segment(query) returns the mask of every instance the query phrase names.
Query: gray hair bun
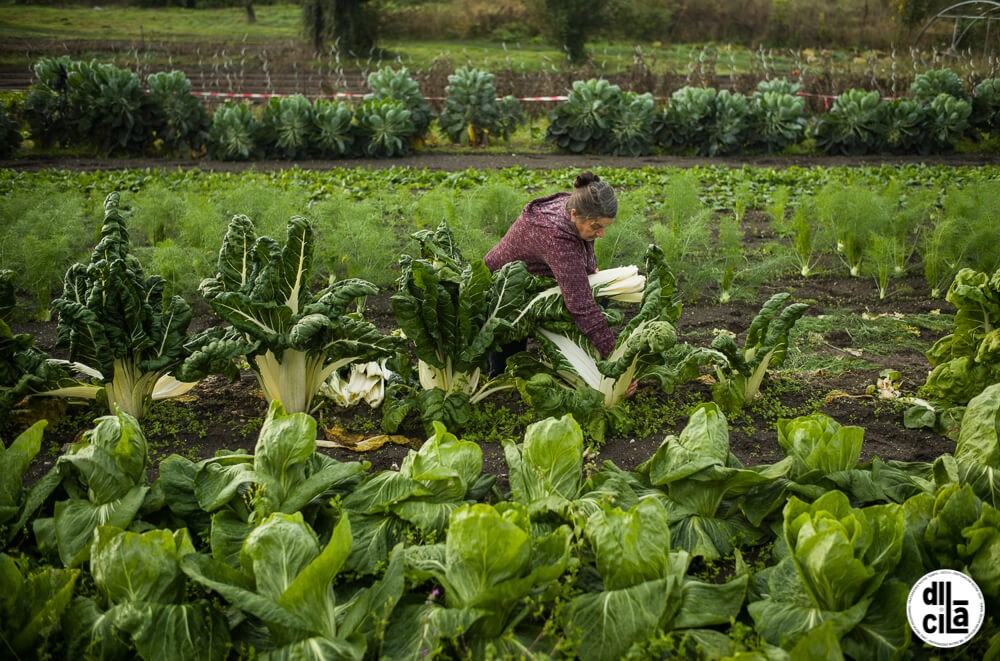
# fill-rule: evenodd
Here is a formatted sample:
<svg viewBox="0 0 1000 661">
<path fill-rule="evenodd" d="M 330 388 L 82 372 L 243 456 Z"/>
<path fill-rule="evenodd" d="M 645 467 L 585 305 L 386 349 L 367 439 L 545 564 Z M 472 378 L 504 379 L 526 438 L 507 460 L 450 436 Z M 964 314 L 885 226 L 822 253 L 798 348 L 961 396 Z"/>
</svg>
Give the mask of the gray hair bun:
<svg viewBox="0 0 1000 661">
<path fill-rule="evenodd" d="M 603 218 L 613 218 L 617 215 L 618 203 L 614 190 L 591 171 L 585 171 L 577 175 L 574 181 L 574 189 L 567 206 L 576 210 L 579 217 L 588 219 Z"/>
</svg>

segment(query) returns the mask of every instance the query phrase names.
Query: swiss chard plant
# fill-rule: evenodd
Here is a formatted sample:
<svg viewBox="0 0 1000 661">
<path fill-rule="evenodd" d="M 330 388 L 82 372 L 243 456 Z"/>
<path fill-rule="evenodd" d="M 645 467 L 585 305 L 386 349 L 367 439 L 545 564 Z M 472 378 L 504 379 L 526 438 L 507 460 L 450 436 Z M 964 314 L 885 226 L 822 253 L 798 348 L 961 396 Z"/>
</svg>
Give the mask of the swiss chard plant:
<svg viewBox="0 0 1000 661">
<path fill-rule="evenodd" d="M 44 643 L 58 628 L 62 617 L 72 601 L 75 588 L 81 572 L 77 569 L 63 569 L 49 566 L 38 568 L 31 566 L 25 558 L 16 558 L 0 552 L 0 579 L 4 587 L 0 600 L 0 637 L 6 652 L 16 658 L 24 658 L 34 655 L 44 647 Z"/>
<path fill-rule="evenodd" d="M 62 296 L 52 302 L 52 308 L 58 313 L 57 346 L 67 349 L 72 366 L 90 377 L 100 385 L 87 384 L 47 391 L 50 395 L 77 397 L 104 397 L 111 413 L 119 409 L 137 418 L 143 417 L 153 399 L 177 396 L 194 386 L 197 378 L 181 383 L 171 375 L 181 367 L 189 352 L 186 343 L 190 338 L 187 331 L 192 316 L 189 304 L 179 296 L 165 297 L 165 280 L 157 275 L 147 276 L 141 264 L 130 252 L 130 243 L 118 193 L 110 193 L 104 202 L 105 215 L 100 239 L 87 264 L 78 263 L 70 267 L 65 276 Z"/>
<path fill-rule="evenodd" d="M 515 338 L 513 321 L 524 305 L 537 279 L 528 273 L 521 262 L 510 263 L 492 275 L 482 260 L 465 261 L 447 222 L 443 221 L 435 230 L 421 230 L 413 235 L 420 245 L 420 257 L 403 254 L 400 260 L 401 272 L 397 291 L 391 300 L 397 322 L 414 349 L 418 362 L 418 382 L 399 381 L 390 386 L 382 428 L 394 432 L 410 412 L 418 412 L 427 429 L 435 419 L 457 432 L 467 422 L 471 405 L 500 390 L 513 388 L 513 383 L 503 375 L 492 377 L 485 373 L 487 357 L 498 344 Z"/>
<path fill-rule="evenodd" d="M 647 250 L 645 262 L 645 282 L 637 312 L 621 330 L 612 353 L 605 359 L 568 317 L 563 305 L 555 318 L 549 317 L 544 306 L 529 307 L 535 336 L 542 350 L 539 357 L 523 352 L 511 358 L 513 372 L 518 378 L 518 388 L 526 402 L 541 415 L 550 416 L 571 412 L 595 439 L 602 440 L 608 428 L 622 430 L 628 425 L 619 404 L 625 399 L 632 384 L 642 380 L 655 381 L 668 391 L 680 383 L 698 375 L 696 354 L 676 345 L 675 325 L 680 315 L 681 305 L 677 299 L 675 279 L 659 248 L 652 244 Z"/>
<path fill-rule="evenodd" d="M 200 291 L 209 300 L 214 312 L 229 325 L 208 329 L 190 341 L 191 354 L 183 365 L 183 374 L 197 376 L 220 372 L 234 378 L 238 373 L 235 360 L 245 356 L 268 400 L 280 400 L 289 412 L 309 411 L 314 398 L 333 371 L 356 362 L 367 362 L 392 355 L 400 346 L 399 338 L 382 334 L 357 311 L 350 310 L 359 300 L 376 293 L 376 287 L 367 281 L 355 279 L 339 280 L 313 292 L 311 279 L 315 244 L 311 223 L 298 215 L 289 220 L 284 245 L 270 237 L 257 235 L 251 219 L 239 214 L 232 219 L 219 253 L 217 275 L 201 282 Z"/>
<path fill-rule="evenodd" d="M 713 398 L 725 411 L 736 412 L 759 395 L 768 370 L 782 365 L 787 353 L 790 333 L 795 324 L 808 308 L 808 303 L 791 303 L 783 307 L 791 294 L 787 293 L 777 293 L 767 300 L 748 328 L 742 349 L 737 343 L 735 334 L 723 331 L 712 341 L 711 348 L 725 358 L 718 362 L 715 369 L 716 382 L 711 389 Z"/>
</svg>

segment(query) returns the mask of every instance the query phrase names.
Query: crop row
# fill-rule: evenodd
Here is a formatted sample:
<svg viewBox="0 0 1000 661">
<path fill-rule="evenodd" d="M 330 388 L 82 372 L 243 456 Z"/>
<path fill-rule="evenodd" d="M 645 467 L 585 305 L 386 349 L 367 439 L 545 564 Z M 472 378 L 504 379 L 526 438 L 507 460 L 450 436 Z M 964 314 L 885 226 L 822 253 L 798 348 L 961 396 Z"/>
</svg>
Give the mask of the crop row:
<svg viewBox="0 0 1000 661">
<path fill-rule="evenodd" d="M 490 71 L 461 66 L 450 75 L 442 108 L 434 110 L 406 69 L 383 68 L 368 76 L 369 92 L 359 104 L 322 98 L 311 101 L 302 94 L 270 98 L 264 106 L 227 102 L 211 113 L 191 91 L 191 83 L 182 71 L 153 73 L 143 82 L 135 72 L 108 64 L 72 60 L 65 56 L 40 60 L 34 67 L 35 80 L 21 109 L 0 118 L 0 153 L 13 154 L 21 143 L 20 123 L 26 124 L 30 138 L 41 146 L 88 147 L 110 154 L 203 153 L 220 160 L 335 158 L 354 156 L 381 158 L 405 155 L 424 142 L 434 127 L 452 143 L 478 146 L 507 139 L 527 119 L 521 101 L 511 96 L 499 98 Z M 1000 80 L 987 78 L 970 89 L 949 69 L 936 69 L 915 76 L 908 98 L 884 99 L 875 91 L 845 89 L 824 114 L 808 115 L 798 84 L 782 79 L 762 81 L 752 95 L 692 86 L 678 89 L 659 107 L 652 94 L 626 91 L 602 78 L 573 82 L 567 97 L 549 112 L 545 140 L 558 151 L 641 156 L 655 151 L 712 155 L 780 151 L 812 141 L 818 151 L 829 154 L 939 153 L 952 151 L 963 140 L 980 141 L 1000 131 Z"/>
<path fill-rule="evenodd" d="M 555 191 L 569 173 L 528 171 L 435 173 L 394 169 L 370 172 L 358 179 L 352 170 L 238 175 L 128 173 L 82 174 L 59 179 L 54 174 L 9 173 L 0 207 L 0 267 L 17 272 L 22 312 L 44 317 L 69 265 L 85 257 L 98 223 L 90 210 L 99 206 L 83 192 L 114 186 L 129 191 L 123 198 L 137 255 L 166 281 L 168 292 L 194 298 L 200 280 L 213 274 L 216 247 L 221 243 L 228 219 L 237 212 L 249 215 L 264 234 L 277 236 L 295 209 L 310 220 L 316 234 L 316 278 L 363 278 L 380 287 L 392 287 L 399 275 L 398 255 L 413 250 L 412 232 L 434 227 L 444 218 L 455 231 L 464 254 L 480 259 L 505 232 L 532 191 Z M 678 278 L 682 298 L 687 292 L 708 291 L 721 300 L 752 298 L 762 281 L 794 274 L 841 273 L 871 281 L 873 294 L 890 297 L 899 276 L 922 272 L 934 296 L 942 297 L 959 268 L 992 273 L 1000 264 L 1000 230 L 990 215 L 1000 202 L 993 168 L 945 169 L 903 167 L 833 170 L 658 169 L 601 171 L 606 180 L 620 182 L 620 215 L 596 248 L 601 265 L 641 264 L 647 244 L 658 244 Z"/>
</svg>

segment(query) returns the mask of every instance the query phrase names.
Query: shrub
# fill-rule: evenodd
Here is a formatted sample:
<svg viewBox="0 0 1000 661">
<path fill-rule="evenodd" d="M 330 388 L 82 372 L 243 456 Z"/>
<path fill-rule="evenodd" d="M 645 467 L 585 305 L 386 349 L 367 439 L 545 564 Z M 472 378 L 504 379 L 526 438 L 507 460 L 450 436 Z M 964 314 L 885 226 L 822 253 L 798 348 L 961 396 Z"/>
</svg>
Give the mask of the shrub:
<svg viewBox="0 0 1000 661">
<path fill-rule="evenodd" d="M 198 151 L 204 147 L 211 124 L 211 118 L 201 101 L 192 94 L 190 79 L 181 71 L 154 73 L 147 78 L 147 85 L 152 103 L 152 129 L 156 136 L 163 141 L 166 147 L 176 151 L 186 149 Z"/>
<path fill-rule="evenodd" d="M 307 98 L 300 93 L 285 97 L 272 97 L 264 108 L 261 119 L 263 146 L 268 155 L 289 159 L 302 158 L 311 154 L 315 141 L 315 124 L 312 106 Z"/>
<path fill-rule="evenodd" d="M 153 106 L 136 73 L 111 65 L 92 62 L 73 62 L 69 68 L 66 81 L 72 129 L 88 143 L 105 153 L 122 152 L 133 155 L 143 153 L 151 142 L 153 115 Z"/>
<path fill-rule="evenodd" d="M 239 161 L 259 157 L 262 153 L 262 124 L 254 115 L 248 104 L 227 102 L 218 108 L 215 112 L 209 134 L 208 151 L 212 158 L 229 161 Z"/>
<path fill-rule="evenodd" d="M 971 102 L 963 98 L 957 98 L 945 93 L 940 93 L 929 104 L 927 108 L 927 123 L 926 138 L 934 152 L 948 152 L 953 151 L 958 141 L 969 128 L 969 120 L 972 110 Z"/>
<path fill-rule="evenodd" d="M 515 127 L 524 122 L 523 108 L 519 100 L 511 96 L 499 100 L 493 83 L 494 74 L 471 67 L 460 67 L 448 77 L 444 107 L 439 119 L 440 130 L 453 142 L 479 146 L 487 144 L 492 134 L 506 140 Z"/>
<path fill-rule="evenodd" d="M 363 103 L 356 113 L 359 134 L 361 138 L 361 149 L 366 157 L 393 157 L 405 155 L 411 151 L 413 138 L 416 131 L 411 112 L 403 102 L 386 99 L 377 101 L 373 99 Z"/>
<path fill-rule="evenodd" d="M 736 153 L 745 145 L 750 124 L 750 105 L 743 95 L 724 90 L 688 86 L 674 92 L 658 120 L 657 142 L 664 147 L 683 150 L 694 148 L 698 154 L 711 156 Z"/>
<path fill-rule="evenodd" d="M 56 58 L 42 58 L 34 65 L 33 70 L 35 82 L 30 87 L 24 110 L 31 137 L 42 146 L 67 145 L 75 140 L 76 134 L 73 130 L 73 114 L 70 110 L 67 92 L 67 81 L 68 71 L 71 61 L 68 55 Z"/>
<path fill-rule="evenodd" d="M 323 157 L 340 156 L 348 156 L 352 151 L 356 142 L 356 128 L 354 124 L 354 112 L 345 103 L 324 99 L 316 99 L 313 104 L 313 118 L 315 125 L 314 137 L 316 154 Z"/>
<path fill-rule="evenodd" d="M 420 90 L 418 83 L 410 77 L 408 69 L 404 67 L 398 71 L 388 68 L 381 69 L 369 75 L 367 83 L 372 92 L 366 95 L 365 99 L 394 100 L 402 103 L 410 111 L 410 119 L 414 127 L 414 139 L 421 140 L 425 137 L 433 117 L 433 111 Z"/>
<path fill-rule="evenodd" d="M 987 133 L 1000 133 L 1000 78 L 990 78 L 982 81 L 976 85 L 972 103 L 972 113 L 969 119 L 971 125 L 976 128 Z"/>
<path fill-rule="evenodd" d="M 837 97 L 829 111 L 819 117 L 813 128 L 813 134 L 818 148 L 828 154 L 857 155 L 876 153 L 884 147 L 888 131 L 887 122 L 887 106 L 880 98 L 878 92 L 858 89 L 850 89 Z"/>
</svg>

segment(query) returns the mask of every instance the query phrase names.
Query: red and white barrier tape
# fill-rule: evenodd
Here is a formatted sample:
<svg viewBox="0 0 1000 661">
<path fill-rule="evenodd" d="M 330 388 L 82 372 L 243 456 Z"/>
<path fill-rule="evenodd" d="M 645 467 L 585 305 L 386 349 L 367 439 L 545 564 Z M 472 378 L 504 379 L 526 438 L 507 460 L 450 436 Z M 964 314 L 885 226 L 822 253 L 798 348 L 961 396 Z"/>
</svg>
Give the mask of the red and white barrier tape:
<svg viewBox="0 0 1000 661">
<path fill-rule="evenodd" d="M 261 99 L 265 100 L 274 97 L 278 98 L 292 96 L 291 94 L 275 93 L 239 93 L 217 92 L 200 92 L 194 91 L 192 95 L 211 98 L 236 99 Z M 540 102 L 559 102 L 568 100 L 568 96 L 540 96 L 538 97 L 520 97 L 519 101 Z M 368 94 L 358 93 L 336 93 L 322 98 L 364 98 Z M 425 97 L 425 99 L 443 101 L 445 97 Z"/>
</svg>

